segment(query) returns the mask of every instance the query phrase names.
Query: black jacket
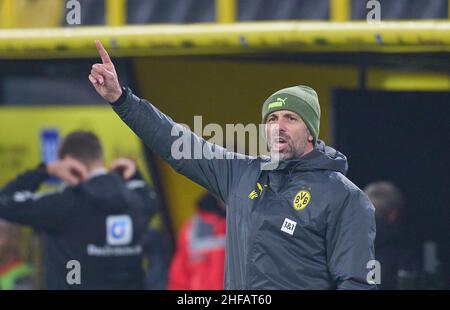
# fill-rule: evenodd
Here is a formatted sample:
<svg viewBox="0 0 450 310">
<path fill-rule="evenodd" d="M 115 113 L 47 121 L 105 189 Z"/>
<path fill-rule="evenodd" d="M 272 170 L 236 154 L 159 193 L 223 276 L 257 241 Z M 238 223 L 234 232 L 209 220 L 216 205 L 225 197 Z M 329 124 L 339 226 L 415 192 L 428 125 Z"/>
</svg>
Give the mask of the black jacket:
<svg viewBox="0 0 450 310">
<path fill-rule="evenodd" d="M 184 127 L 177 124 L 147 101 L 138 98 L 128 89 L 118 101 L 113 104 L 114 110 L 122 119 L 143 141 L 146 145 L 170 164 L 175 170 L 201 185 L 222 199 L 227 204 L 227 223 L 225 289 L 372 289 L 376 286 L 367 282 L 368 264 L 374 257 L 375 222 L 373 206 L 365 194 L 355 185 L 345 177 L 347 162 L 345 156 L 319 141 L 312 152 L 299 159 L 281 162 L 275 170 L 261 170 L 267 159 L 234 154 L 197 136 Z M 180 145 L 180 141 L 187 141 L 188 145 L 182 145 L 183 156 L 174 153 Z M 199 158 L 196 150 L 204 151 Z"/>
<path fill-rule="evenodd" d="M 142 252 L 142 237 L 146 230 L 149 219 L 154 212 L 157 198 L 155 193 L 148 188 L 138 173 L 129 181 L 125 182 L 115 173 L 98 175 L 76 186 L 64 188 L 57 192 L 45 194 L 33 194 L 48 177 L 44 169 L 38 169 L 21 174 L 17 179 L 6 185 L 0 193 L 0 217 L 16 223 L 29 225 L 45 234 L 45 281 L 47 289 L 141 289 L 143 285 Z M 68 285 L 67 277 L 74 279 L 74 274 L 69 272 L 75 270 L 72 260 L 79 261 L 81 284 Z"/>
</svg>

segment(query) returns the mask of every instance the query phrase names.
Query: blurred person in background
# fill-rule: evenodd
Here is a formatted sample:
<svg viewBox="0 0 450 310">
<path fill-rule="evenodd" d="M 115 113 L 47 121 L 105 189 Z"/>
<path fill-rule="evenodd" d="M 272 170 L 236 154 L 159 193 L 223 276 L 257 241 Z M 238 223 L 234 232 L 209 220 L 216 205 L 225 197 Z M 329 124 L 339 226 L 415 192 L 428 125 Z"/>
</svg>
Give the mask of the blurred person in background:
<svg viewBox="0 0 450 310">
<path fill-rule="evenodd" d="M 199 200 L 197 207 L 197 211 L 193 218 L 183 224 L 178 235 L 176 251 L 170 268 L 168 289 L 175 290 L 224 290 L 224 284 L 225 252 L 226 218 L 225 205 L 219 199 L 208 193 Z"/>
<path fill-rule="evenodd" d="M 402 221 L 405 203 L 405 199 L 401 192 L 394 184 L 384 181 L 379 181 L 367 185 L 364 190 L 373 204 L 375 208 L 377 231 L 377 237 L 375 241 L 375 249 L 376 259 L 380 262 L 381 268 L 381 283 L 379 288 L 385 290 L 390 290 L 399 289 L 399 274 L 410 272 L 417 268 L 413 259 L 413 255 L 406 245 L 406 240 L 402 225 Z"/>
<path fill-rule="evenodd" d="M 0 290 L 29 290 L 34 288 L 32 270 L 30 266 L 21 259 L 20 252 L 20 247 L 22 234 L 21 233 L 21 228 L 4 220 L 0 219 Z"/>
<path fill-rule="evenodd" d="M 47 164 L 42 163 L 35 169 L 26 172 L 5 186 L 0 193 L 0 218 L 20 224 L 29 225 L 44 234 L 44 244 L 45 284 L 47 289 L 140 289 L 144 288 L 143 253 L 142 238 L 145 233 L 150 217 L 154 214 L 157 196 L 143 181 L 134 161 L 124 158 L 114 160 L 109 173 L 105 168 L 101 143 L 96 134 L 85 131 L 75 131 L 65 137 L 58 150 L 58 161 Z M 38 194 L 34 193 L 50 176 L 56 176 L 66 182 L 60 190 L 52 193 Z"/>
</svg>

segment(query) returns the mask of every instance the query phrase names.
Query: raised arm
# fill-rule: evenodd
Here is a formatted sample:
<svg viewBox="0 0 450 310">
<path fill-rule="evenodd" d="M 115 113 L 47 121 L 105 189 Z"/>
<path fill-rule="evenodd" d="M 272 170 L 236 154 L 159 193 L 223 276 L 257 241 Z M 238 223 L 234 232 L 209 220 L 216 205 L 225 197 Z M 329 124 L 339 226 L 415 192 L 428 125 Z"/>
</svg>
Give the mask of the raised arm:
<svg viewBox="0 0 450 310">
<path fill-rule="evenodd" d="M 48 165 L 41 165 L 36 169 L 27 171 L 6 185 L 0 192 L 0 217 L 19 224 L 29 225 L 40 230 L 47 231 L 53 231 L 64 225 L 64 219 L 71 216 L 65 211 L 70 209 L 70 205 L 74 200 L 73 191 L 56 192 L 44 194 L 35 194 L 41 183 L 47 179 L 50 174 L 59 177 L 69 184 L 74 185 L 87 178 L 87 171 L 82 165 L 75 160 L 69 159 L 62 161 L 58 161 Z"/>
<path fill-rule="evenodd" d="M 149 148 L 160 156 L 166 161 L 177 171 L 219 196 L 222 200 L 227 201 L 231 187 L 240 176 L 242 172 L 251 163 L 252 159 L 241 155 L 241 160 L 229 159 L 237 156 L 219 146 L 212 144 L 197 136 L 184 127 L 176 123 L 147 101 L 137 97 L 128 89 L 121 89 L 114 67 L 108 54 L 99 41 L 96 41 L 96 46 L 102 60 L 102 64 L 94 64 L 89 79 L 99 94 L 112 105 L 113 109 L 126 124 L 136 133 Z"/>
</svg>

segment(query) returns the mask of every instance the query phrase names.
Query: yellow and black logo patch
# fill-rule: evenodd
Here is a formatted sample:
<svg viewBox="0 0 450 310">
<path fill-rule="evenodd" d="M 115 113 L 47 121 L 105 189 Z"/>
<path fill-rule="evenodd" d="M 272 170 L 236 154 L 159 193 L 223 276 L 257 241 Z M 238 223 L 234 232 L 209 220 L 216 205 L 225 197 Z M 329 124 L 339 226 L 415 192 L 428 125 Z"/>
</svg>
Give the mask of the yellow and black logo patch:
<svg viewBox="0 0 450 310">
<path fill-rule="evenodd" d="M 257 184 L 258 191 L 254 190 L 248 195 L 249 198 L 253 200 L 254 199 L 260 197 L 263 191 L 263 187 L 258 181 Z M 267 187 L 267 185 L 264 185 L 264 187 Z"/>
<path fill-rule="evenodd" d="M 294 209 L 298 211 L 301 210 L 305 209 L 309 203 L 311 199 L 311 195 L 309 191 L 305 190 L 300 190 L 296 195 L 294 199 L 293 204 Z"/>
<path fill-rule="evenodd" d="M 248 193 L 248 198 L 252 199 L 252 200 L 261 196 L 265 186 L 266 187 L 268 186 L 264 184 L 264 187 L 258 182 L 256 182 L 256 187 L 257 185 L 258 189 L 253 191 L 249 194 Z"/>
</svg>

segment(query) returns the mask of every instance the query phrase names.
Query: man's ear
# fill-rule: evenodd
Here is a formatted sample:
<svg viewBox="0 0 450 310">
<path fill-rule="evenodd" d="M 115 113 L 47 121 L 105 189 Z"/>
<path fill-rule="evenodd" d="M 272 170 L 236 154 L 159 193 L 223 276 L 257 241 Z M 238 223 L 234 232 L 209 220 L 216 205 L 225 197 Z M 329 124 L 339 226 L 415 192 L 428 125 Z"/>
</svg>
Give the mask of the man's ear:
<svg viewBox="0 0 450 310">
<path fill-rule="evenodd" d="M 311 142 L 313 142 L 314 138 L 314 136 L 313 138 L 310 134 L 308 137 L 308 141 Z"/>
</svg>

